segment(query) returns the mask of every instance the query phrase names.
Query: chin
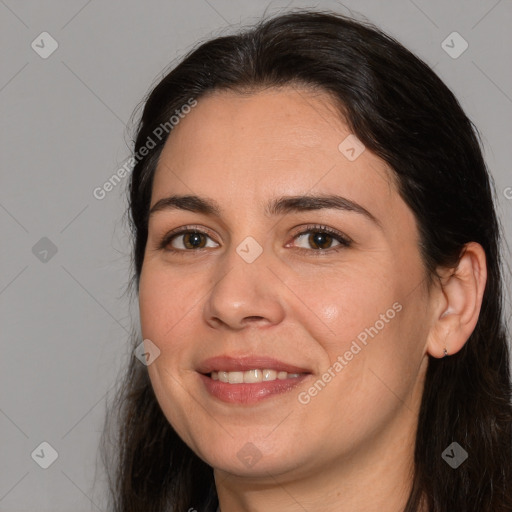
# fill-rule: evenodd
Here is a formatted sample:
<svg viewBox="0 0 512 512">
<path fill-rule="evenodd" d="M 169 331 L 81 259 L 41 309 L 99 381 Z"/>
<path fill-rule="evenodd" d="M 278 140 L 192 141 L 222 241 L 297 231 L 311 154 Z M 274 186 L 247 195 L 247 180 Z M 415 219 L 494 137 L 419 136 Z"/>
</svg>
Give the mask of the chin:
<svg viewBox="0 0 512 512">
<path fill-rule="evenodd" d="M 215 444 L 216 448 L 213 452 L 210 446 L 205 449 L 200 456 L 211 466 L 215 469 L 231 474 L 244 477 L 264 478 L 275 477 L 292 471 L 296 472 L 298 467 L 302 467 L 305 463 L 304 456 L 299 458 L 296 452 L 297 446 L 286 446 L 281 442 L 276 444 L 263 441 L 254 443 L 246 439 L 242 440 L 228 438 L 224 444 Z"/>
</svg>

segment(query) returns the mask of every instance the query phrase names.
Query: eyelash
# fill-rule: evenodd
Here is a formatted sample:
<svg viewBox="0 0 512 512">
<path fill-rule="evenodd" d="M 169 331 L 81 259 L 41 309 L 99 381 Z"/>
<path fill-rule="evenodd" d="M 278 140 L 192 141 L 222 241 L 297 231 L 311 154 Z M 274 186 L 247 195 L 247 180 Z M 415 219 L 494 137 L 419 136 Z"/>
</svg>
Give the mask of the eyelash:
<svg viewBox="0 0 512 512">
<path fill-rule="evenodd" d="M 299 252 L 311 254 L 315 256 L 320 256 L 347 248 L 351 246 L 352 240 L 338 232 L 324 225 L 307 225 L 305 229 L 294 235 L 293 240 L 301 236 L 310 233 L 325 233 L 333 237 L 334 240 L 338 241 L 340 245 L 326 249 L 314 249 L 296 248 Z M 177 230 L 172 231 L 163 236 L 158 245 L 158 249 L 173 253 L 179 253 L 183 255 L 186 253 L 199 252 L 210 248 L 188 249 L 181 249 L 167 248 L 174 238 L 183 235 L 193 233 L 198 233 L 212 238 L 208 233 L 195 226 L 185 226 Z"/>
</svg>

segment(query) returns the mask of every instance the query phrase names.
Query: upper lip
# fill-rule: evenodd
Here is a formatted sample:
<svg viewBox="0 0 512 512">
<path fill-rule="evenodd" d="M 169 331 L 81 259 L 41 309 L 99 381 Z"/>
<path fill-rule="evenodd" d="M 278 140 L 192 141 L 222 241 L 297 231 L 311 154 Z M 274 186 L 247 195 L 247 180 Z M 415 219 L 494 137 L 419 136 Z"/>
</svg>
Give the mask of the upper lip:
<svg viewBox="0 0 512 512">
<path fill-rule="evenodd" d="M 203 361 L 197 369 L 198 373 L 208 374 L 214 371 L 245 371 L 255 369 L 269 369 L 277 371 L 283 371 L 289 373 L 310 373 L 310 370 L 295 365 L 289 364 L 267 356 L 249 356 L 235 357 L 222 355 L 210 358 Z"/>
</svg>

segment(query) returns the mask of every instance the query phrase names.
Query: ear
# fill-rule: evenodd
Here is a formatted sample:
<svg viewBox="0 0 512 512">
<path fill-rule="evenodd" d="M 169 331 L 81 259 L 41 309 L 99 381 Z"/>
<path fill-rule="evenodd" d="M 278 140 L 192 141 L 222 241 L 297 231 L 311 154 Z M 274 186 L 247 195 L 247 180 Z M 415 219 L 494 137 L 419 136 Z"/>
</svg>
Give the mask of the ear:
<svg viewBox="0 0 512 512">
<path fill-rule="evenodd" d="M 438 269 L 439 283 L 431 297 L 433 312 L 432 322 L 427 341 L 427 352 L 432 356 L 438 358 L 457 353 L 465 344 L 476 326 L 480 311 L 487 277 L 486 257 L 485 252 L 481 245 L 475 242 L 466 244 L 456 269 Z"/>
</svg>

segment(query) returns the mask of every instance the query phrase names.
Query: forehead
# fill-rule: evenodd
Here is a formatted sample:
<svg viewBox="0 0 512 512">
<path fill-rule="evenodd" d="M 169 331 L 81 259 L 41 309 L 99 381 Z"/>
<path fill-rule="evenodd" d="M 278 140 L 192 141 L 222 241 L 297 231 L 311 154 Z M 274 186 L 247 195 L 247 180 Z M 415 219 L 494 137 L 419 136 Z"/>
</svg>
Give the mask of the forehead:
<svg viewBox="0 0 512 512">
<path fill-rule="evenodd" d="M 262 199 L 270 195 L 303 194 L 309 191 L 324 193 L 339 193 L 362 202 L 372 203 L 372 209 L 389 210 L 393 202 L 400 200 L 393 184 L 393 173 L 383 160 L 365 149 L 354 159 L 348 157 L 343 151 L 355 141 L 330 95 L 324 92 L 294 87 L 283 87 L 278 89 L 267 89 L 245 94 L 229 91 L 216 91 L 198 99 L 198 105 L 181 119 L 169 136 L 161 155 L 153 184 L 152 205 L 160 198 L 173 193 L 208 195 L 215 193 L 217 201 L 233 203 L 235 197 L 241 200 Z M 362 147 L 354 146 L 358 154 Z"/>
<path fill-rule="evenodd" d="M 297 157 L 311 159 L 317 158 L 319 152 L 327 152 L 326 156 L 338 157 L 338 144 L 332 145 L 348 129 L 337 111 L 331 98 L 327 93 L 293 87 L 284 87 L 276 89 L 272 88 L 248 93 L 241 93 L 229 91 L 216 91 L 199 98 L 197 106 L 180 123 L 172 132 L 166 145 L 169 150 L 181 146 L 180 160 L 192 161 L 203 158 L 208 154 L 249 160 L 255 158 L 259 161 L 272 160 L 292 160 Z M 193 148 L 181 145 L 187 141 L 189 144 L 191 138 L 194 142 Z"/>
</svg>

